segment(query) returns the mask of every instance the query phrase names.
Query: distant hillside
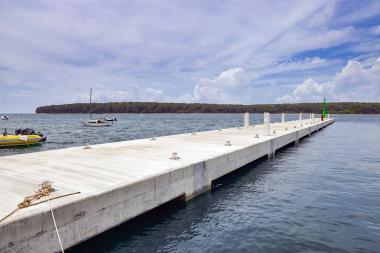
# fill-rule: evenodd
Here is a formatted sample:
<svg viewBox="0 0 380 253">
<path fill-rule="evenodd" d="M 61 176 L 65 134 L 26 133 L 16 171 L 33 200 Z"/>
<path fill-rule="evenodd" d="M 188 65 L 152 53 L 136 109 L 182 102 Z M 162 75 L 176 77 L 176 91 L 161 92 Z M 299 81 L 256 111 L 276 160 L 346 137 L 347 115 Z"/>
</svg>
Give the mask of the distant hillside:
<svg viewBox="0 0 380 253">
<path fill-rule="evenodd" d="M 307 103 L 285 104 L 262 104 L 250 105 L 228 104 L 211 104 L 189 103 L 170 103 L 148 102 L 112 102 L 110 103 L 96 103 L 92 104 L 91 108 L 92 113 L 242 113 L 247 111 L 253 113 L 261 113 L 266 112 L 275 113 L 279 113 L 283 112 L 288 113 L 297 113 L 301 112 L 308 113 L 320 113 L 322 109 L 322 103 Z M 335 103 L 328 103 L 328 112 L 334 114 L 380 114 L 380 103 L 369 103 L 347 102 L 339 102 Z M 77 103 L 73 104 L 68 104 L 43 106 L 36 108 L 36 113 L 88 113 L 90 108 L 88 103 Z"/>
</svg>

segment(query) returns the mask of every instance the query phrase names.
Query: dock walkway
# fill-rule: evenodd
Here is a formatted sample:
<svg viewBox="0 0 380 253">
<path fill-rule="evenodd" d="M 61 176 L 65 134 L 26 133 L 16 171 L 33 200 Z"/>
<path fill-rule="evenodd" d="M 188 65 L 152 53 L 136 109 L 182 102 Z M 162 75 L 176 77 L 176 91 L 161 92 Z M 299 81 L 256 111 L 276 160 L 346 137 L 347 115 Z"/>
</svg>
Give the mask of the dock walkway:
<svg viewBox="0 0 380 253">
<path fill-rule="evenodd" d="M 78 147 L 17 155 L 0 157 L 0 219 L 16 208 L 25 196 L 32 195 L 42 181 L 51 181 L 56 191 L 51 194 L 50 198 L 76 192 L 80 193 L 56 199 L 50 201 L 64 248 L 68 248 L 171 200 L 178 198 L 188 200 L 201 193 L 210 189 L 212 181 L 264 156 L 273 156 L 278 149 L 292 143 L 297 143 L 300 139 L 308 136 L 322 128 L 333 123 L 333 118 L 322 122 L 318 118 L 270 124 L 269 136 L 266 124 L 244 127 L 158 137 L 154 140 L 144 139 L 94 145 L 89 149 Z M 60 248 L 48 203 L 44 202 L 17 211 L 0 224 L 0 252 L 57 252 Z M 175 151 L 180 159 L 170 159 Z"/>
</svg>

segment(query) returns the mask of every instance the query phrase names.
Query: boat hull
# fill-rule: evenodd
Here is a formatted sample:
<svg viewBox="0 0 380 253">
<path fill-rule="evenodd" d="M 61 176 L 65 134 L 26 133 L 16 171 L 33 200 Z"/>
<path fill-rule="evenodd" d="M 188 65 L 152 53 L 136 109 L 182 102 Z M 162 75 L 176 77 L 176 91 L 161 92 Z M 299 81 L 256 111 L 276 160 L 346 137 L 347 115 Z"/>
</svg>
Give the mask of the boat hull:
<svg viewBox="0 0 380 253">
<path fill-rule="evenodd" d="M 37 135 L 8 135 L 4 136 L 0 136 L 0 147 L 4 147 L 21 146 L 36 144 L 41 142 L 42 138 L 41 136 Z"/>
<path fill-rule="evenodd" d="M 103 122 L 99 123 L 87 122 L 82 122 L 81 126 L 82 124 L 82 126 L 91 127 L 107 127 L 112 126 L 112 122 Z"/>
</svg>

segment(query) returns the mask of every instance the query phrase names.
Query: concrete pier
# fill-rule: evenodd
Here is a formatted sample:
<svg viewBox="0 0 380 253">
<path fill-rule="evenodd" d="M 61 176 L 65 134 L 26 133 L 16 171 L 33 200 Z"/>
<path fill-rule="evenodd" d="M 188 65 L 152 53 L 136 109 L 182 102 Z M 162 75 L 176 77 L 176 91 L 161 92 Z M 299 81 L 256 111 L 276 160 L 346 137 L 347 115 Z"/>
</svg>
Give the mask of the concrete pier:
<svg viewBox="0 0 380 253">
<path fill-rule="evenodd" d="M 214 180 L 264 156 L 273 157 L 277 150 L 289 144 L 294 143 L 333 123 L 335 119 L 322 120 L 315 118 L 275 123 L 270 123 L 270 115 L 267 115 L 265 124 L 235 128 L 160 137 L 96 145 L 87 148 L 79 147 L 10 156 L 0 157 L 0 219 L 10 213 L 25 196 L 31 195 L 42 181 L 49 180 L 57 191 L 50 194 L 50 198 L 76 192 L 80 193 L 56 199 L 21 209 L 0 223 L 0 252 L 58 252 L 60 248 L 50 209 L 52 207 L 62 243 L 65 249 L 77 244 L 169 201 L 177 198 L 188 200 L 209 189 Z"/>
</svg>

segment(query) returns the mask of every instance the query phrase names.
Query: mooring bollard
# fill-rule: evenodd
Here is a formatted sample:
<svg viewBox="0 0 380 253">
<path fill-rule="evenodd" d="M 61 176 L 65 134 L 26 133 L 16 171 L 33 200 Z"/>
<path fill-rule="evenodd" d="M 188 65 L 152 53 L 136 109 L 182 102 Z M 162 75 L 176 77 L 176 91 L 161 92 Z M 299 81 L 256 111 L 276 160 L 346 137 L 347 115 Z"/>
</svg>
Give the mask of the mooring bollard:
<svg viewBox="0 0 380 253">
<path fill-rule="evenodd" d="M 225 146 L 231 146 L 231 144 L 230 140 L 227 140 L 224 145 Z"/>
<path fill-rule="evenodd" d="M 266 132 L 269 137 L 270 133 L 270 113 L 265 112 L 264 115 L 264 124 L 266 128 Z"/>
<path fill-rule="evenodd" d="M 247 113 L 244 113 L 244 125 L 245 129 L 247 127 L 249 127 L 249 112 L 245 112 Z"/>
<path fill-rule="evenodd" d="M 89 145 L 91 144 L 86 143 L 84 147 L 82 148 L 85 149 L 91 149 L 93 148 Z"/>
<path fill-rule="evenodd" d="M 177 153 L 178 152 L 173 152 L 171 157 L 168 159 L 175 160 L 179 160 L 180 158 Z"/>
<path fill-rule="evenodd" d="M 285 123 L 285 113 L 282 113 L 281 120 L 282 123 Z"/>
</svg>

